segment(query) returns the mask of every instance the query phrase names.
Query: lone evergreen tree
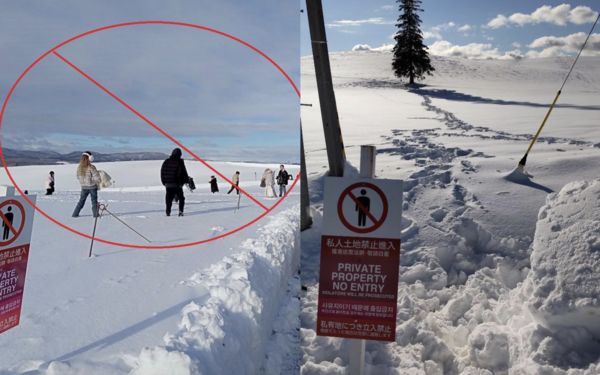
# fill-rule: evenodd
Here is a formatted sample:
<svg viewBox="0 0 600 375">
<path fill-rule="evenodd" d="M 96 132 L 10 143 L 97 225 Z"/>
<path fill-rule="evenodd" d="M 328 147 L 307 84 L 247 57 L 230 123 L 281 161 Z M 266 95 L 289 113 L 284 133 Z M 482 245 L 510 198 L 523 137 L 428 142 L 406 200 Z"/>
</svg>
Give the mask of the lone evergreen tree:
<svg viewBox="0 0 600 375">
<path fill-rule="evenodd" d="M 423 43 L 423 37 L 420 28 L 421 20 L 417 12 L 422 11 L 421 4 L 421 0 L 396 0 L 399 4 L 400 15 L 397 21 L 398 32 L 395 36 L 396 44 L 393 49 L 393 60 L 392 65 L 395 75 L 400 78 L 405 77 L 409 77 L 409 84 L 414 84 L 415 79 L 422 79 L 426 73 L 429 75 L 435 70 L 432 66 L 427 52 L 428 48 Z"/>
</svg>

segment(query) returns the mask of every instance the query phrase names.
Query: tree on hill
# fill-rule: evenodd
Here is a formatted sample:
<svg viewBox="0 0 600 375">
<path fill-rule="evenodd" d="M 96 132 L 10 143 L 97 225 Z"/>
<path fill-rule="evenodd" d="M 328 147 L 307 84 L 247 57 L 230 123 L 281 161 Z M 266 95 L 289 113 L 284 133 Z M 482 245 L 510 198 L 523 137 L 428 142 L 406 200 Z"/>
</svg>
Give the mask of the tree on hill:
<svg viewBox="0 0 600 375">
<path fill-rule="evenodd" d="M 422 11 L 421 4 L 421 0 L 396 0 L 399 4 L 400 15 L 396 25 L 398 31 L 395 36 L 396 43 L 393 49 L 393 60 L 392 65 L 395 75 L 400 78 L 405 77 L 409 77 L 409 84 L 414 84 L 415 79 L 423 79 L 425 74 L 431 75 L 434 69 L 431 64 L 428 53 L 428 48 L 423 43 L 423 37 L 420 28 L 421 20 L 417 12 Z"/>
</svg>

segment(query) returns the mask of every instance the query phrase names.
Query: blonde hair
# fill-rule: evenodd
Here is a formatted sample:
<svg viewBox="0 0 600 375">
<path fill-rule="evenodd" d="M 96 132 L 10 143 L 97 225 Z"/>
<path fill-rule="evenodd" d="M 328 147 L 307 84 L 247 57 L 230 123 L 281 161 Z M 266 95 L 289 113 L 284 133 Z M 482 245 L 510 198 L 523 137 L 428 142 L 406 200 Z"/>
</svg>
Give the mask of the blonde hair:
<svg viewBox="0 0 600 375">
<path fill-rule="evenodd" d="M 91 163 L 87 154 L 82 154 L 78 167 L 77 171 L 77 175 L 80 176 L 84 176 L 88 169 L 91 164 Z"/>
</svg>

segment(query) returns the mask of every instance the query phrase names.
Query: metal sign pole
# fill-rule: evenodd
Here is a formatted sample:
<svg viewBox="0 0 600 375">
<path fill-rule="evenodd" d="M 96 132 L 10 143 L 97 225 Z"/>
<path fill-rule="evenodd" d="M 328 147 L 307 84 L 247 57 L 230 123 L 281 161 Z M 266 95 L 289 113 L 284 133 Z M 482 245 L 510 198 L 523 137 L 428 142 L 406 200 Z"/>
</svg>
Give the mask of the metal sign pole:
<svg viewBox="0 0 600 375">
<path fill-rule="evenodd" d="M 362 339 L 350 339 L 349 348 L 349 375 L 363 375 L 365 368 L 365 350 L 366 340 Z M 361 145 L 360 164 L 360 177 L 365 178 L 374 178 L 375 174 L 375 164 L 376 150 L 375 146 L 367 145 Z"/>
</svg>

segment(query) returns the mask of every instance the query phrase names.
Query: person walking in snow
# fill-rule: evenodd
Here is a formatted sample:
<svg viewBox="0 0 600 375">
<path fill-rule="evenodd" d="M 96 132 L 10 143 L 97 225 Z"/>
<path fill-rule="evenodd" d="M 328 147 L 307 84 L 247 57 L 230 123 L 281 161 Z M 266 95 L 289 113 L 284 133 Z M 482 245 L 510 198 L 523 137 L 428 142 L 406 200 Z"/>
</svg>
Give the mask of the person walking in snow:
<svg viewBox="0 0 600 375">
<path fill-rule="evenodd" d="M 88 195 L 91 197 L 92 207 L 92 212 L 94 217 L 99 217 L 97 199 L 98 185 L 101 181 L 101 177 L 94 165 L 92 165 L 93 159 L 93 154 L 89 151 L 85 151 L 81 156 L 76 175 L 81 186 L 80 198 L 71 217 L 79 217 L 80 212 L 86 202 Z"/>
<path fill-rule="evenodd" d="M 211 193 L 214 193 L 219 191 L 216 177 L 213 175 L 209 181 L 211 189 Z"/>
<path fill-rule="evenodd" d="M 280 169 L 277 176 L 277 183 L 279 186 L 279 197 L 281 197 L 286 194 L 286 191 L 289 178 L 289 174 L 285 169 L 284 164 L 280 165 Z"/>
<path fill-rule="evenodd" d="M 163 162 L 160 173 L 161 175 L 161 181 L 166 189 L 165 204 L 166 202 L 166 215 L 170 217 L 173 200 L 176 196 L 177 197 L 179 208 L 179 212 L 178 216 L 183 216 L 184 211 L 185 199 L 183 191 L 183 185 L 189 181 L 189 177 L 182 156 L 182 150 L 176 147 L 172 152 L 171 156 Z"/>
<path fill-rule="evenodd" d="M 44 195 L 52 195 L 55 190 L 55 181 L 54 172 L 50 170 L 49 174 L 46 179 L 46 185 L 45 183 L 46 190 L 46 194 Z"/>
<path fill-rule="evenodd" d="M 232 183 L 233 183 L 230 189 L 227 193 L 228 194 L 229 194 L 235 189 L 237 194 L 239 195 L 239 191 L 240 173 L 239 171 L 236 171 L 232 178 Z"/>
<path fill-rule="evenodd" d="M 276 194 L 274 186 L 275 181 L 274 180 L 274 171 L 268 168 L 264 171 L 262 178 L 263 180 L 264 178 L 265 186 L 265 196 L 269 198 L 276 197 Z"/>
</svg>

